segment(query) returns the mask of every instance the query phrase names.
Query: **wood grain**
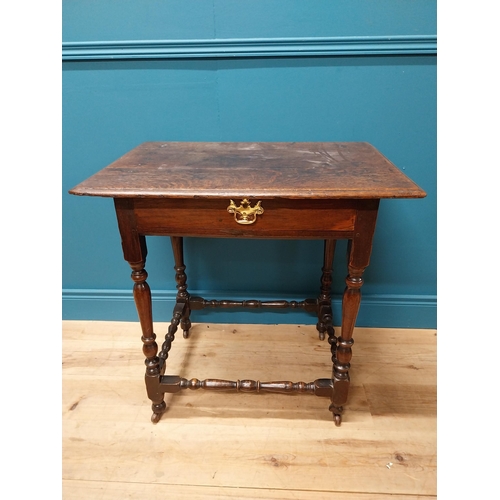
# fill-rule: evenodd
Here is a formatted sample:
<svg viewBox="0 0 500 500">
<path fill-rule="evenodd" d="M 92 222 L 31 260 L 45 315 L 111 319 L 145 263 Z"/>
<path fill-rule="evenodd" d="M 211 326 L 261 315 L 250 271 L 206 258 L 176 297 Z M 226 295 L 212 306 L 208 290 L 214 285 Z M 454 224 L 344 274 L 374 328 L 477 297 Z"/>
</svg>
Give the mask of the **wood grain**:
<svg viewBox="0 0 500 500">
<path fill-rule="evenodd" d="M 63 499 L 86 500 L 90 499 L 109 500 L 121 499 L 140 500 L 148 499 L 201 500 L 237 499 L 246 500 L 354 500 L 387 500 L 387 494 L 344 493 L 258 488 L 230 488 L 224 487 L 159 484 L 146 484 L 122 482 L 114 483 L 99 481 L 94 482 L 73 480 L 64 480 L 63 485 Z M 390 495 L 390 500 L 432 500 L 437 497 L 431 495 Z"/>
<path fill-rule="evenodd" d="M 307 395 L 239 394 L 193 391 L 166 395 L 168 410 L 156 427 L 149 422 L 150 404 L 144 390 L 140 325 L 136 323 L 67 321 L 63 323 L 63 474 L 65 499 L 94 498 L 213 498 L 353 499 L 376 500 L 384 498 L 436 498 L 436 334 L 434 330 L 355 329 L 351 375 L 351 391 L 342 427 L 332 425 L 327 399 Z M 168 359 L 166 372 L 199 378 L 312 379 L 329 375 L 331 369 L 329 344 L 318 340 L 315 326 L 192 324 L 190 339 L 177 339 Z M 159 340 L 166 332 L 168 324 L 154 324 Z"/>
<path fill-rule="evenodd" d="M 250 225 L 239 225 L 227 210 L 229 199 L 211 200 L 169 199 L 135 199 L 134 204 L 134 211 L 137 222 L 137 229 L 141 234 L 156 235 L 185 235 L 231 237 L 240 236 L 265 238 L 297 238 L 297 235 L 321 238 L 333 235 L 346 238 L 352 236 L 358 204 L 350 200 L 267 200 L 263 203 L 264 213 L 258 216 L 256 222 Z M 117 200 L 119 206 L 121 200 Z"/>
<path fill-rule="evenodd" d="M 71 194 L 109 197 L 184 198 L 243 198 L 251 195 L 255 197 L 295 199 L 374 198 L 421 198 L 427 194 L 370 144 L 363 142 L 317 142 L 271 143 L 215 142 L 211 143 L 193 142 L 148 142 L 140 145 L 71 190 Z"/>
</svg>

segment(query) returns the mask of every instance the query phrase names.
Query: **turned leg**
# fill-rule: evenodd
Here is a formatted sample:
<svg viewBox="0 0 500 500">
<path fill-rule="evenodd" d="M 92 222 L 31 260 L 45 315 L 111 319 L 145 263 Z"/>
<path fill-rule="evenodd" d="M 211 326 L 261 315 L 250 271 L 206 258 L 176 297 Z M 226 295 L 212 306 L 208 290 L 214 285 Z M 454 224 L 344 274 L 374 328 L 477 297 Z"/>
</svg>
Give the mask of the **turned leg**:
<svg viewBox="0 0 500 500">
<path fill-rule="evenodd" d="M 126 199 L 114 199 L 115 207 L 122 243 L 124 257 L 132 269 L 131 277 L 134 282 L 133 293 L 142 332 L 143 352 L 146 358 L 145 362 L 146 366 L 145 381 L 147 394 L 152 403 L 153 414 L 151 418 L 153 423 L 157 423 L 166 409 L 166 405 L 164 401 L 164 393 L 160 388 L 160 361 L 157 355 L 158 347 L 153 329 L 151 293 L 150 288 L 146 281 L 148 275 L 144 268 L 147 254 L 147 250 L 145 237 L 137 232 L 132 200 Z"/>
<path fill-rule="evenodd" d="M 164 401 L 164 394 L 159 389 L 159 382 L 160 370 L 159 359 L 157 355 L 158 350 L 158 346 L 156 342 L 156 336 L 153 330 L 152 313 L 151 294 L 149 286 L 146 281 L 148 275 L 144 268 L 144 261 L 139 263 L 130 263 L 133 270 L 131 275 L 134 282 L 134 298 L 140 321 L 142 332 L 143 352 L 146 357 L 145 363 L 146 367 L 145 379 L 148 396 L 151 400 L 153 413 L 151 419 L 153 423 L 157 423 L 166 409 L 166 405 Z"/>
<path fill-rule="evenodd" d="M 320 290 L 320 295 L 318 299 L 318 322 L 316 326 L 319 333 L 320 340 L 324 340 L 327 329 L 327 322 L 323 316 L 326 314 L 332 316 L 331 305 L 331 297 L 332 269 L 336 240 L 325 240 L 324 245 L 324 263 L 322 269 L 321 285 Z M 333 317 L 329 319 L 333 322 Z"/>
<path fill-rule="evenodd" d="M 342 324 L 340 337 L 336 339 L 337 344 L 335 354 L 332 358 L 333 364 L 333 391 L 330 409 L 333 412 L 336 425 L 340 425 L 343 411 L 343 405 L 347 400 L 350 382 L 349 373 L 350 363 L 352 356 L 352 346 L 354 342 L 352 337 L 361 297 L 360 289 L 363 283 L 362 276 L 363 270 L 359 269 L 349 268 L 349 273 L 346 279 L 346 286 L 343 297 L 342 306 Z"/>
<path fill-rule="evenodd" d="M 332 411 L 335 424 L 339 426 L 342 420 L 343 406 L 347 401 L 350 382 L 349 373 L 350 363 L 352 356 L 353 334 L 361 299 L 361 289 L 363 282 L 363 273 L 369 263 L 378 207 L 378 200 L 367 201 L 363 209 L 358 210 L 355 231 L 355 237 L 348 242 L 348 274 L 345 281 L 346 285 L 343 296 L 342 305 L 342 318 L 341 335 L 335 339 L 336 345 L 331 342 L 333 367 L 332 376 L 333 388 L 329 410 Z"/>
<path fill-rule="evenodd" d="M 180 320 L 180 325 L 183 332 L 183 337 L 188 338 L 191 326 L 190 315 L 191 310 L 189 304 L 189 294 L 187 291 L 187 277 L 185 271 L 186 267 L 184 263 L 183 250 L 183 237 L 171 237 L 171 241 L 174 257 L 175 264 L 174 268 L 176 272 L 175 279 L 177 284 L 176 287 L 177 289 L 176 304 L 180 303 L 184 304 L 182 316 Z"/>
</svg>

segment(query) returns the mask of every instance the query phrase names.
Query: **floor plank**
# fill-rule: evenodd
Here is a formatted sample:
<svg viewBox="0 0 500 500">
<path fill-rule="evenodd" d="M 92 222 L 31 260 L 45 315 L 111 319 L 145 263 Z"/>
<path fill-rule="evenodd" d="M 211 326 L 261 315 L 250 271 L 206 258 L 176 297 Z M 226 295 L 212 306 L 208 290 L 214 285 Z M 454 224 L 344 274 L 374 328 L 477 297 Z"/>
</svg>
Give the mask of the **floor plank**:
<svg viewBox="0 0 500 500">
<path fill-rule="evenodd" d="M 388 498 L 386 494 L 344 493 L 295 490 L 276 490 L 264 488 L 239 488 L 177 485 L 163 484 L 150 484 L 123 482 L 78 481 L 66 479 L 63 483 L 63 498 L 75 500 L 106 500 L 125 499 L 138 500 L 149 499 L 154 500 L 171 498 L 177 500 L 212 500 L 225 499 L 258 500 L 384 500 Z M 419 495 L 391 495 L 390 500 L 434 500 L 437 496 Z"/>
<path fill-rule="evenodd" d="M 63 321 L 63 473 L 65 498 L 85 498 L 77 492 L 87 491 L 87 498 L 135 498 L 148 490 L 152 495 L 176 492 L 174 498 L 337 498 L 376 499 L 388 494 L 414 498 L 436 497 L 436 331 L 432 330 L 356 329 L 353 352 L 350 397 L 342 427 L 333 426 L 328 399 L 306 395 L 242 394 L 189 391 L 166 396 L 168 411 L 157 426 L 150 424 L 150 403 L 146 396 L 143 379 L 144 369 L 139 323 Z M 168 359 L 167 373 L 188 377 L 205 378 L 308 381 L 329 376 L 331 371 L 329 344 L 318 340 L 314 326 L 200 324 L 193 326 L 191 339 L 176 338 Z M 155 324 L 159 340 L 166 333 L 167 324 Z"/>
</svg>

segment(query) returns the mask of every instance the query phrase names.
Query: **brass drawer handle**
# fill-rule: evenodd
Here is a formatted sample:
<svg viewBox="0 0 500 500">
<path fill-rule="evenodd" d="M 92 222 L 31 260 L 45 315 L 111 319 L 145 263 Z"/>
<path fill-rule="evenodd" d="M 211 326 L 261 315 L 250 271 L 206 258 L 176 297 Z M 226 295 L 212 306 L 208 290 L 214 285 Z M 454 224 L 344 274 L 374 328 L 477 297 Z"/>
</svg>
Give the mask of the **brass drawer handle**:
<svg viewBox="0 0 500 500">
<path fill-rule="evenodd" d="M 242 200 L 240 207 L 237 208 L 233 201 L 234 200 L 230 200 L 230 204 L 227 208 L 227 211 L 234 214 L 235 221 L 239 224 L 253 224 L 256 220 L 258 215 L 264 213 L 264 210 L 261 206 L 261 201 L 258 201 L 256 205 L 252 208 L 250 202 L 246 198 Z"/>
</svg>

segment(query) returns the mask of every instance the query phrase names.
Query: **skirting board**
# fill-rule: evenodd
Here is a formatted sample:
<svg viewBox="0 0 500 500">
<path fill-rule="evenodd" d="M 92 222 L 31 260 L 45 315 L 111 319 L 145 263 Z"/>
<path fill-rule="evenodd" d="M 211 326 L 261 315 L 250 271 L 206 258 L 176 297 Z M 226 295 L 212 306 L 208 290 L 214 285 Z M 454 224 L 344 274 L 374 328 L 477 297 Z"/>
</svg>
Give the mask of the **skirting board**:
<svg viewBox="0 0 500 500">
<path fill-rule="evenodd" d="M 363 295 L 356 325 L 360 327 L 414 328 L 437 328 L 437 299 L 435 295 L 377 295 Z M 62 295 L 62 320 L 138 321 L 137 314 L 131 290 L 85 290 L 65 289 Z M 236 322 L 252 324 L 316 324 L 316 315 L 300 310 L 284 309 L 280 310 L 207 308 L 192 312 L 191 318 L 193 322 L 231 323 Z M 170 322 L 175 300 L 175 291 L 170 291 L 152 292 L 153 308 L 153 318 L 155 322 Z M 264 296 L 260 295 L 244 296 L 230 292 L 212 292 L 199 290 L 189 292 L 194 296 L 201 296 L 207 299 L 258 300 L 303 300 L 306 296 Z M 334 296 L 332 301 L 335 324 L 340 324 L 342 296 Z M 307 296 L 313 298 L 315 292 Z"/>
</svg>

